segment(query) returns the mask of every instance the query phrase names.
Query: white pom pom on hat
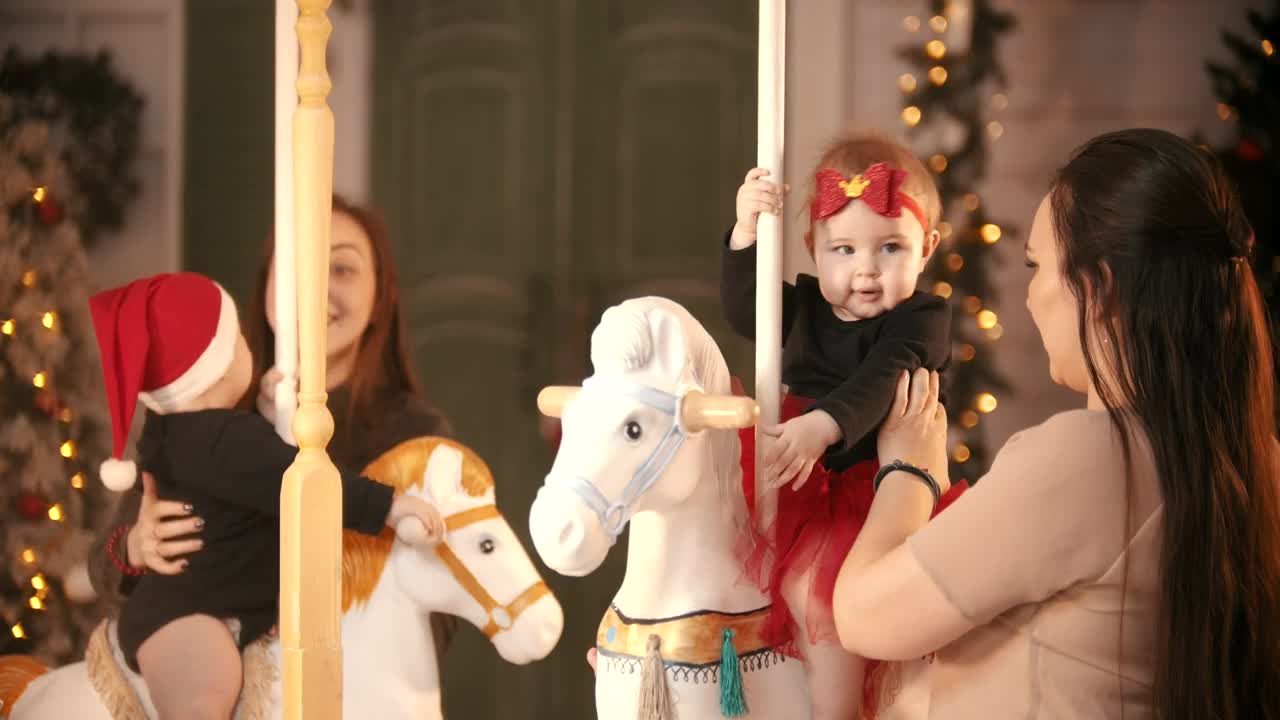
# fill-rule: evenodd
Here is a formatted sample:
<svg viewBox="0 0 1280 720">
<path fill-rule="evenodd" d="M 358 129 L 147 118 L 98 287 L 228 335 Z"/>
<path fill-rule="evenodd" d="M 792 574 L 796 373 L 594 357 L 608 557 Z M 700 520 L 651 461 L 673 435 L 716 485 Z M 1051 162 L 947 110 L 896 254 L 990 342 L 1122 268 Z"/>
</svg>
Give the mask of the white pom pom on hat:
<svg viewBox="0 0 1280 720">
<path fill-rule="evenodd" d="M 125 491 L 133 487 L 136 481 L 136 464 L 132 461 L 125 461 L 112 458 L 104 461 L 100 467 L 100 476 L 107 489 L 117 492 Z"/>
</svg>

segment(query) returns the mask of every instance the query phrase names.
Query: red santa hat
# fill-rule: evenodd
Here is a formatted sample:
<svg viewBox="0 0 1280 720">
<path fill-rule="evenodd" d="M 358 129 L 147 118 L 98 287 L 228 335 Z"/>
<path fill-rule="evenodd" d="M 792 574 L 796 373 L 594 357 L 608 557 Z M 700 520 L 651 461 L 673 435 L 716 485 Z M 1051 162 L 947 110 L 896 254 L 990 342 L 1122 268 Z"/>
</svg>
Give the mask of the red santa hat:
<svg viewBox="0 0 1280 720">
<path fill-rule="evenodd" d="M 231 365 L 240 331 L 234 302 L 219 284 L 195 272 L 155 275 L 93 296 L 89 302 L 101 357 L 113 433 L 113 457 L 103 463 L 99 472 L 106 487 L 119 492 L 132 487 L 136 479 L 136 465 L 121 459 L 138 399 L 157 413 L 171 412 L 209 389 L 226 374 Z"/>
</svg>

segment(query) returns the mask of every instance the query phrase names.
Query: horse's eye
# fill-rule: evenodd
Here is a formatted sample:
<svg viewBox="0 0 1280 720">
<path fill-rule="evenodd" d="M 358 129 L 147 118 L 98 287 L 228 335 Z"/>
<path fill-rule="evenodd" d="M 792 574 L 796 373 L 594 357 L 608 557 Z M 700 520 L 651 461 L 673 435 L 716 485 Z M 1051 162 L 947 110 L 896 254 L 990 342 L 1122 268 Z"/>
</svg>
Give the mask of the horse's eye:
<svg viewBox="0 0 1280 720">
<path fill-rule="evenodd" d="M 623 428 L 627 439 L 634 442 L 639 440 L 643 436 L 643 431 L 639 423 L 632 421 L 628 421 Z"/>
<path fill-rule="evenodd" d="M 479 548 L 483 554 L 491 554 L 495 549 L 495 544 L 493 540 L 486 538 L 480 542 Z"/>
</svg>

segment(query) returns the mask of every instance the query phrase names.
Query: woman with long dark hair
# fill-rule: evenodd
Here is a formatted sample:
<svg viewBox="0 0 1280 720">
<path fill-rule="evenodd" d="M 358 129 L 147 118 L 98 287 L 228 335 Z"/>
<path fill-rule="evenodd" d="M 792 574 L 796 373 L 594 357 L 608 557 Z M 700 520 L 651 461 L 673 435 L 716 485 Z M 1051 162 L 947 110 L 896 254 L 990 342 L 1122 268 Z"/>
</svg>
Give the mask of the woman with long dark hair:
<svg viewBox="0 0 1280 720">
<path fill-rule="evenodd" d="M 906 660 L 937 651 L 929 674 L 929 718 L 1056 717 L 1264 720 L 1280 719 L 1280 515 L 1271 338 L 1257 286 L 1248 264 L 1253 235 L 1228 180 L 1212 156 L 1166 131 L 1130 130 L 1103 135 L 1082 145 L 1057 175 L 1036 216 L 1026 254 L 1033 273 L 1026 301 L 1044 342 L 1054 380 L 1087 396 L 1087 409 L 1062 413 L 1011 438 L 983 479 L 936 520 L 926 525 L 937 491 L 948 488 L 945 416 L 937 407 L 937 382 L 923 372 L 901 385 L 899 400 L 878 441 L 883 470 L 871 516 L 841 571 L 836 593 L 837 626 L 844 645 L 869 657 Z"/>
<path fill-rule="evenodd" d="M 408 356 L 398 280 L 387 229 L 378 212 L 334 195 L 332 216 L 326 359 L 328 406 L 335 420 L 335 433 L 326 450 L 337 465 L 360 469 L 404 440 L 422 436 L 449 436 L 453 433 L 446 418 L 425 400 Z M 119 602 L 131 590 L 135 572 L 181 573 L 185 566 L 184 556 L 202 550 L 199 521 L 180 503 L 156 500 L 150 478 L 143 475 L 145 492 L 125 494 L 117 512 L 116 532 L 100 541 L 91 553 L 88 565 L 94 588 Z M 243 321 L 244 334 L 254 357 L 253 381 L 242 403 L 243 410 L 256 410 L 270 418 L 274 411 L 273 397 L 281 374 L 274 370 L 275 348 L 272 267 L 275 241 L 269 235 L 257 277 L 257 285 Z M 451 616 L 432 614 L 431 626 L 439 660 L 443 656 L 459 623 Z"/>
<path fill-rule="evenodd" d="M 400 285 L 387 228 L 379 212 L 334 195 L 332 218 L 326 359 L 328 404 L 335 418 L 335 432 L 327 451 L 336 461 L 352 467 L 363 467 L 399 442 L 422 434 L 451 435 L 447 420 L 423 400 L 421 386 L 410 362 L 400 296 Z M 275 384 L 279 382 L 279 373 L 275 371 L 275 318 L 273 273 L 274 239 L 269 236 L 245 327 L 245 335 L 254 357 L 255 380 L 246 396 L 245 405 L 268 415 L 273 413 Z"/>
</svg>

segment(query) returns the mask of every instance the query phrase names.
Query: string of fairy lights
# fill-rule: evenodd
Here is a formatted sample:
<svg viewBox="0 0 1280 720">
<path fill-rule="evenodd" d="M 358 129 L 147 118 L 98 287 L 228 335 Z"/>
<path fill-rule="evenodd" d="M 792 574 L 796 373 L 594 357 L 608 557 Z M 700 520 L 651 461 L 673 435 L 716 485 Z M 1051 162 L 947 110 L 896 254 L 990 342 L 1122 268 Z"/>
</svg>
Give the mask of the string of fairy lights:
<svg viewBox="0 0 1280 720">
<path fill-rule="evenodd" d="M 58 450 L 68 474 L 68 483 L 72 489 L 81 490 L 85 487 L 86 476 L 79 462 L 79 451 L 72 434 L 72 425 L 76 415 L 70 407 L 60 406 L 54 393 L 54 378 L 51 370 L 43 369 L 31 376 L 29 382 L 36 391 L 37 403 L 41 397 L 48 399 L 49 407 L 40 408 L 55 418 L 62 432 Z M 41 552 L 34 546 L 25 546 L 18 554 L 21 565 L 29 570 L 30 593 L 26 605 L 33 611 L 45 610 L 51 585 L 40 566 Z M 52 522 L 63 523 L 68 512 L 61 502 L 48 503 L 31 492 L 23 495 L 19 510 L 28 521 L 47 519 Z M 55 310 L 50 309 L 42 313 L 38 324 L 26 328 L 13 316 L 0 321 L 0 340 L 17 337 L 21 332 L 36 332 L 59 333 L 61 326 L 60 318 Z M 40 280 L 35 269 L 28 269 L 21 274 L 20 283 L 26 289 L 35 288 Z M 20 618 L 8 621 L 10 634 L 20 641 L 28 636 Z M 31 198 L 37 208 L 50 199 L 48 190 L 43 186 L 32 189 Z M 45 547 L 56 547 L 55 542 Z"/>
<path fill-rule="evenodd" d="M 909 129 L 915 129 L 925 121 L 925 110 L 916 99 L 924 88 L 943 88 L 958 72 L 956 63 L 964 62 L 970 40 L 974 9 L 972 2 L 960 0 L 931 3 L 935 13 L 926 18 L 912 14 L 903 18 L 902 29 L 920 44 L 916 71 L 902 73 L 896 81 L 903 98 L 900 120 Z M 932 290 L 937 296 L 953 300 L 972 320 L 977 331 L 958 341 L 953 350 L 953 357 L 960 363 L 969 363 L 978 357 L 979 349 L 975 343 L 990 344 L 999 340 L 1005 333 L 997 314 L 978 293 L 952 299 L 964 287 L 957 276 L 968 262 L 974 262 L 973 254 L 993 247 L 1005 234 L 1000 226 L 992 222 L 974 223 L 974 215 L 983 204 L 977 192 L 968 191 L 957 199 L 965 212 L 960 231 L 945 216 L 938 226 L 945 254 L 941 256 L 940 272 Z M 953 408 L 952 418 L 965 430 L 977 429 L 981 415 L 994 412 L 999 405 L 996 396 L 987 389 L 973 394 L 967 406 Z M 952 166 L 945 150 L 929 154 L 925 164 L 940 178 Z M 972 456 L 971 447 L 962 439 L 952 444 L 951 459 L 958 464 L 965 464 Z M 987 98 L 986 107 L 995 114 L 1007 109 L 1009 101 L 1005 92 L 993 92 Z M 1003 123 L 992 118 L 982 127 L 989 142 L 998 141 L 1006 132 Z M 953 206 L 948 197 L 943 196 L 944 210 Z M 966 258 L 961 248 L 968 248 L 970 257 Z"/>
<path fill-rule="evenodd" d="M 1216 105 L 1216 112 L 1219 119 L 1225 122 L 1238 117 L 1238 111 L 1230 105 L 1224 102 L 1218 102 Z M 1259 43 L 1260 50 L 1265 57 L 1269 58 L 1274 56 L 1276 49 L 1275 44 L 1270 38 L 1262 38 Z"/>
</svg>

